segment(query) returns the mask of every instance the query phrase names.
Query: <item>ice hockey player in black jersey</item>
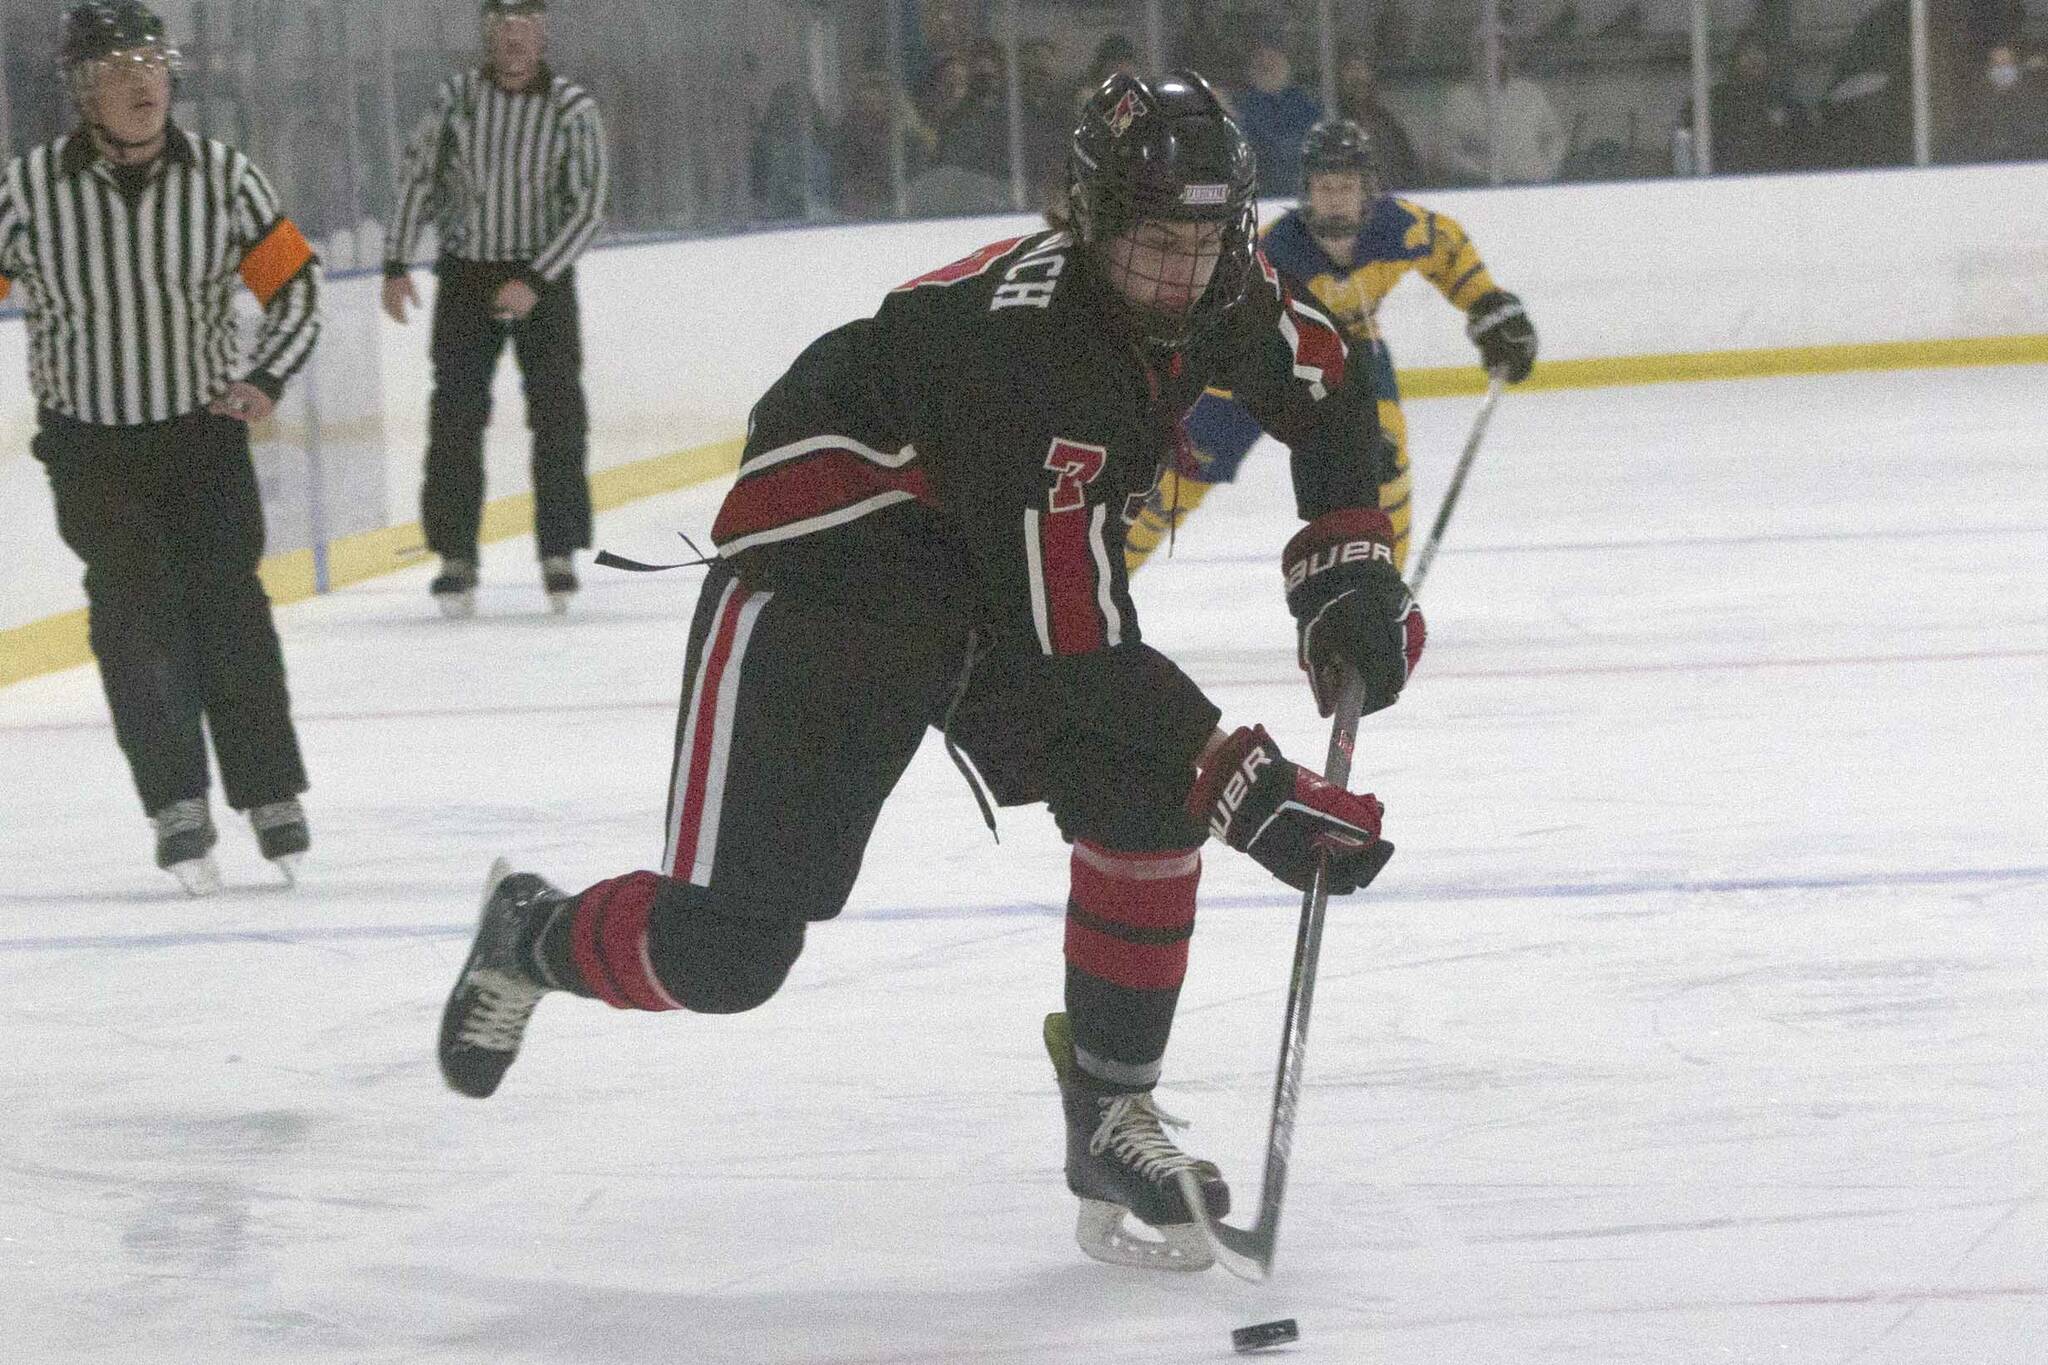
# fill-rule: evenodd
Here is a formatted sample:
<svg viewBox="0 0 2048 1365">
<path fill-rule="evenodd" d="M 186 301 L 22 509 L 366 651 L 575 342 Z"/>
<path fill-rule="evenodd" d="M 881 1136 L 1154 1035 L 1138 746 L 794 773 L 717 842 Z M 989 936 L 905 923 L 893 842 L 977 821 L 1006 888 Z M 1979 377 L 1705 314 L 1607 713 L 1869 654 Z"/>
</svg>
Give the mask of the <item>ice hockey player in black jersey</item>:
<svg viewBox="0 0 2048 1365">
<path fill-rule="evenodd" d="M 1348 670 L 1365 682 L 1369 708 L 1393 702 L 1423 647 L 1423 621 L 1396 572 L 1370 459 L 1374 390 L 1331 322 L 1257 252 L 1252 156 L 1242 136 L 1197 74 L 1152 79 L 1114 76 L 1089 99 L 1071 143 L 1067 195 L 1050 230 L 995 244 L 893 290 L 876 313 L 818 338 L 755 406 L 738 478 L 712 528 L 718 550 L 692 623 L 662 863 L 568 894 L 501 863 L 489 874 L 481 925 L 443 1014 L 439 1060 L 451 1087 L 481 1098 L 498 1087 L 541 995 L 560 990 L 628 1009 L 743 1012 L 775 995 L 802 948 L 808 923 L 833 918 L 846 902 L 878 813 L 930 726 L 970 758 L 999 805 L 1046 802 L 1071 847 L 1063 1009 L 1045 1028 L 1065 1106 L 1068 1186 L 1080 1197 L 1083 1249 L 1109 1261 L 1192 1270 L 1210 1263 L 1176 1178 L 1190 1170 L 1218 1217 L 1229 1197 L 1218 1169 L 1179 1150 L 1152 1098 L 1185 969 L 1204 841 L 1212 834 L 1299 889 L 1326 847 L 1336 895 L 1365 886 L 1389 857 L 1378 800 L 1335 788 L 1283 757 L 1260 726 L 1219 730 L 1220 711 L 1178 667 L 1142 641 L 1120 553 L 1127 524 L 1184 445 L 1180 420 L 1207 383 L 1223 383 L 1290 449 L 1302 527 L 1283 550 L 1287 604 L 1299 622 L 1301 658 L 1324 714 Z M 1127 1211 L 1158 1235 L 1125 1227 Z"/>
</svg>

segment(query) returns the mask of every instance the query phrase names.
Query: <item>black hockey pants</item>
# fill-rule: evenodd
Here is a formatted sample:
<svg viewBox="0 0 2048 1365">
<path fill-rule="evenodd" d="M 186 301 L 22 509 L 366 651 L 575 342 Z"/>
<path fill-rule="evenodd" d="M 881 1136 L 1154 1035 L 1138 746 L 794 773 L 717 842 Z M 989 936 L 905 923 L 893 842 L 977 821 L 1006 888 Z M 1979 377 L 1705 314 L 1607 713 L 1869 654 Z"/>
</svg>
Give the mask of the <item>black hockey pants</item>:
<svg viewBox="0 0 2048 1365">
<path fill-rule="evenodd" d="M 269 602 L 255 572 L 264 546 L 264 524 L 245 423 L 200 412 L 166 423 L 124 428 L 87 425 L 46 410 L 32 448 L 49 473 L 61 536 L 86 564 L 89 633 L 117 734 L 146 811 L 207 792 L 208 768 L 202 721 L 212 738 L 228 803 L 238 810 L 295 796 L 308 786 L 289 710 L 284 665 Z"/>
<path fill-rule="evenodd" d="M 1004 806 L 1045 801 L 1070 839 L 1099 846 L 1078 856 L 1102 862 L 1104 848 L 1128 854 L 1171 849 L 1187 863 L 1175 882 L 1191 927 L 1197 848 L 1207 832 L 1181 809 L 1190 774 L 1079 731 L 1028 688 L 1010 683 L 997 654 L 968 665 L 967 640 L 871 623 L 790 595 L 751 589 L 723 562 L 709 574 L 693 621 L 660 871 L 634 873 L 590 887 L 540 946 L 559 982 L 623 1008 L 738 1012 L 772 997 L 802 949 L 806 924 L 838 915 L 851 892 L 880 811 L 931 727 L 947 721 Z M 1178 984 L 1177 968 L 1147 963 L 1120 986 L 1069 972 L 1069 1004 L 1089 1017 L 1076 1025 L 1100 1054 L 1150 1066 L 1163 1050 Z M 1186 936 L 1139 931 L 1127 947 L 1102 950 L 1132 960 L 1175 956 Z"/>
<path fill-rule="evenodd" d="M 592 514 L 587 475 L 587 406 L 583 386 L 579 313 L 573 270 L 541 291 L 538 305 L 522 323 L 507 325 L 491 316 L 495 293 L 516 273 L 512 266 L 471 262 L 450 257 L 438 263 L 431 346 L 434 381 L 422 497 L 423 526 L 428 547 L 441 556 L 475 561 L 484 492 L 484 433 L 492 410 L 492 381 L 508 337 L 521 373 L 532 440 L 531 468 L 538 553 L 543 556 L 564 554 L 592 544 Z"/>
</svg>

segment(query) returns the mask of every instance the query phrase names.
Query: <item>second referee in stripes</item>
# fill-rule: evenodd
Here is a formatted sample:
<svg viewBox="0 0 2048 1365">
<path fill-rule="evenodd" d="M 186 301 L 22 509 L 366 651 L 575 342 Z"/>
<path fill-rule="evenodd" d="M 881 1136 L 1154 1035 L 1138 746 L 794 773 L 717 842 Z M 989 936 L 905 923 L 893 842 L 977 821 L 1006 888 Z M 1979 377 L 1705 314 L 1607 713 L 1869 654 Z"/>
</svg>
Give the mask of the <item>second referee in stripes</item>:
<svg viewBox="0 0 2048 1365">
<path fill-rule="evenodd" d="M 543 0 L 485 0 L 482 13 L 488 63 L 450 78 L 412 141 L 402 170 L 395 219 L 387 236 L 384 311 L 401 324 L 419 300 L 408 274 L 410 257 L 426 220 L 434 220 L 440 240 L 431 347 L 434 377 L 421 512 L 427 544 L 443 561 L 431 590 L 445 615 L 467 617 L 473 610 L 484 481 L 483 442 L 496 366 L 509 337 L 522 374 L 532 446 L 536 538 L 545 589 L 554 611 L 564 610 L 576 584 L 572 552 L 591 545 L 592 517 L 586 470 L 588 428 L 574 264 L 601 228 L 608 187 L 608 160 L 602 123 L 592 96 L 546 67 Z"/>
</svg>

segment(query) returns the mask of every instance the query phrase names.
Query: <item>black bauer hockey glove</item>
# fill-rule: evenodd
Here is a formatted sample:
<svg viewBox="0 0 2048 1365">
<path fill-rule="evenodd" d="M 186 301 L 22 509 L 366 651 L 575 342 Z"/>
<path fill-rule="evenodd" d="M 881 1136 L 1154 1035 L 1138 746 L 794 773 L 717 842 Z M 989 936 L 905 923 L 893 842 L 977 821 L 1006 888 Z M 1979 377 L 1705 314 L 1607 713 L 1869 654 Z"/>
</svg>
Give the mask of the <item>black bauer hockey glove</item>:
<svg viewBox="0 0 2048 1365">
<path fill-rule="evenodd" d="M 1423 652 L 1427 637 L 1423 615 L 1394 566 L 1392 525 L 1385 513 L 1375 508 L 1355 508 L 1326 513 L 1293 536 L 1283 553 L 1287 604 L 1298 626 L 1298 660 L 1308 677 L 1321 716 L 1330 716 L 1347 673 L 1355 673 L 1363 683 L 1363 715 L 1394 703 Z"/>
<path fill-rule="evenodd" d="M 1369 884 L 1392 855 L 1393 846 L 1379 837 L 1383 807 L 1373 795 L 1351 793 L 1283 757 L 1262 727 L 1239 728 L 1214 753 L 1189 792 L 1188 809 L 1194 819 L 1207 821 L 1211 834 L 1252 857 L 1284 883 L 1301 892 L 1308 889 L 1319 852 L 1329 854 L 1328 890 L 1334 895 L 1346 895 Z"/>
<path fill-rule="evenodd" d="M 1497 289 L 1481 295 L 1468 311 L 1467 335 L 1480 351 L 1483 365 L 1490 372 L 1499 372 L 1509 384 L 1518 384 L 1530 376 L 1537 356 L 1537 335 L 1520 299 L 1512 293 Z"/>
</svg>

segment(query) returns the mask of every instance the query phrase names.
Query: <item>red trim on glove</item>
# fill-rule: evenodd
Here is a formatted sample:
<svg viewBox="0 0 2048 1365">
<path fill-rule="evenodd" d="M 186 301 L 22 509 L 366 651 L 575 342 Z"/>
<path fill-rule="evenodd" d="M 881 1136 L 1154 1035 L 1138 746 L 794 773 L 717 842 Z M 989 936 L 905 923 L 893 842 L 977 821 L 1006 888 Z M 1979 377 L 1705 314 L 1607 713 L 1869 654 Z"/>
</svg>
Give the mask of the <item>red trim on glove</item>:
<svg viewBox="0 0 2048 1365">
<path fill-rule="evenodd" d="M 1376 540 L 1391 547 L 1396 537 L 1389 515 L 1375 506 L 1339 509 L 1322 515 L 1307 524 L 1291 538 L 1283 551 L 1283 567 L 1289 566 L 1298 558 L 1350 539 Z"/>
</svg>

